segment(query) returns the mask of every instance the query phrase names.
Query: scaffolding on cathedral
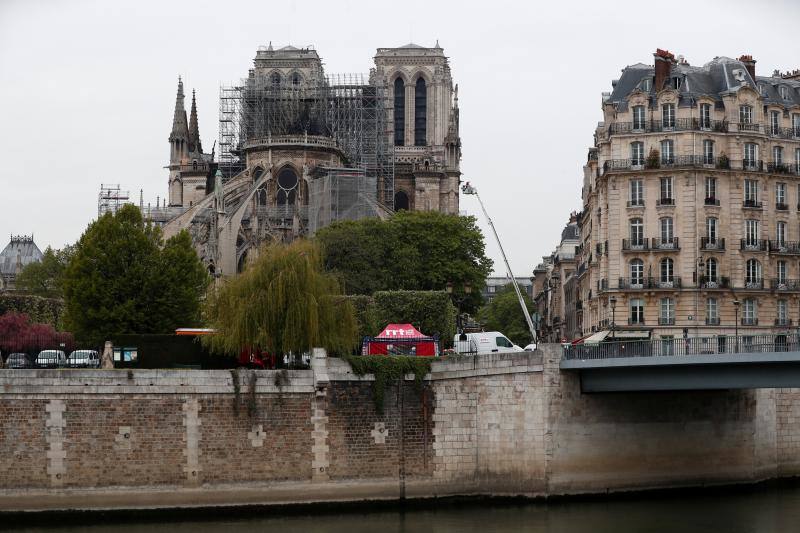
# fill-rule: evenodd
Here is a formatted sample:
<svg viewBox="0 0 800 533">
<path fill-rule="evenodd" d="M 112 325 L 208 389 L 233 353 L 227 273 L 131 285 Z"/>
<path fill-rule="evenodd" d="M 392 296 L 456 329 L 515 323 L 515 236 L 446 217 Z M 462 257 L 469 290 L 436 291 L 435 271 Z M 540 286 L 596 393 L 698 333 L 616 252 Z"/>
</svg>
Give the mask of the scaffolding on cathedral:
<svg viewBox="0 0 800 533">
<path fill-rule="evenodd" d="M 374 183 L 375 202 L 382 204 L 384 210 L 393 208 L 394 192 L 394 179 L 393 144 L 387 129 L 386 94 L 383 86 L 370 84 L 360 74 L 329 75 L 322 80 L 299 83 L 295 80 L 274 85 L 251 78 L 244 79 L 239 86 L 223 86 L 220 90 L 219 127 L 219 167 L 226 180 L 243 170 L 242 149 L 246 143 L 283 135 L 304 135 L 330 138 L 346 158 L 346 164 Z M 341 183 L 338 178 L 332 177 L 321 189 Z"/>
<path fill-rule="evenodd" d="M 109 212 L 114 213 L 125 203 L 129 203 L 130 195 L 129 191 L 122 191 L 119 184 L 102 184 L 98 196 L 98 218 Z"/>
</svg>

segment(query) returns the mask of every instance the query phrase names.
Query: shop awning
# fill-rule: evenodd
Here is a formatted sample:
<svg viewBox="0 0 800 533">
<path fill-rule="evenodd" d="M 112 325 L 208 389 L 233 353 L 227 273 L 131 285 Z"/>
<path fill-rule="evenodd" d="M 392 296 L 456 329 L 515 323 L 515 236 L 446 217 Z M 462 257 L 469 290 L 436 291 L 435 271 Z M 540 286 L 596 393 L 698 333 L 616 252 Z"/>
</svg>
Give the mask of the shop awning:
<svg viewBox="0 0 800 533">
<path fill-rule="evenodd" d="M 584 340 L 584 344 L 589 345 L 598 344 L 604 340 L 608 336 L 610 332 L 606 330 L 595 333 Z"/>
</svg>

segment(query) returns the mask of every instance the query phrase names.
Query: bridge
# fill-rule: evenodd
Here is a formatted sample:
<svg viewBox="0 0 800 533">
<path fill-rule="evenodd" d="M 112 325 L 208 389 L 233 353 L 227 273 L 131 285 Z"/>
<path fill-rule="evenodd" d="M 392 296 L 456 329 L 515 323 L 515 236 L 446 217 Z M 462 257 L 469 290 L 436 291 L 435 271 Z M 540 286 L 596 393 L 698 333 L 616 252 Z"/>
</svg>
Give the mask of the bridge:
<svg viewBox="0 0 800 533">
<path fill-rule="evenodd" d="M 780 334 L 725 336 L 607 342 L 565 346 L 560 366 L 561 370 L 579 373 L 582 393 L 613 392 L 703 390 L 800 387 L 800 333 Z"/>
</svg>

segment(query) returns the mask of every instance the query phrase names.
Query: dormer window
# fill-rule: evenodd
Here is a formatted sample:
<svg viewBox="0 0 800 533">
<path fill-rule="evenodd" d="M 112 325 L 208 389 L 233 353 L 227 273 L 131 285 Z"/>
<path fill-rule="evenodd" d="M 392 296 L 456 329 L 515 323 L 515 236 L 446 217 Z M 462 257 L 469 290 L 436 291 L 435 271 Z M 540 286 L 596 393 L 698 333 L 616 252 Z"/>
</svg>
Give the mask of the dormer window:
<svg viewBox="0 0 800 533">
<path fill-rule="evenodd" d="M 767 90 L 765 85 L 763 84 L 759 84 L 758 86 L 760 95 L 762 96 L 766 96 L 767 94 Z"/>
<path fill-rule="evenodd" d="M 779 89 L 780 94 L 782 99 L 787 100 L 789 99 L 788 94 L 788 88 L 785 86 L 781 86 Z"/>
<path fill-rule="evenodd" d="M 642 81 L 641 86 L 641 90 L 644 92 L 650 92 L 652 84 L 651 79 L 647 78 Z"/>
<path fill-rule="evenodd" d="M 682 79 L 679 77 L 672 77 L 672 84 L 671 84 L 673 89 L 678 90 L 681 88 L 682 83 Z"/>
</svg>

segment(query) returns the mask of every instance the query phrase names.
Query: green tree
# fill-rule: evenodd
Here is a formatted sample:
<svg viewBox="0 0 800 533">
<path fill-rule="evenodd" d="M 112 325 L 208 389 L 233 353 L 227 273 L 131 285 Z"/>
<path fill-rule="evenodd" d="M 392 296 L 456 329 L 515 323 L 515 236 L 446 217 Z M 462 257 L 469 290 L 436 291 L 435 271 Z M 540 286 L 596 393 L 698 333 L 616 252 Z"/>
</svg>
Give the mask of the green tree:
<svg viewBox="0 0 800 533">
<path fill-rule="evenodd" d="M 40 262 L 29 263 L 16 278 L 17 287 L 33 295 L 52 298 L 63 298 L 63 278 L 66 267 L 74 252 L 74 246 L 66 246 L 58 251 L 48 246 Z"/>
<path fill-rule="evenodd" d="M 163 243 L 160 229 L 144 222 L 138 209 L 131 205 L 125 205 L 115 214 L 108 213 L 89 225 L 78 242 L 64 274 L 65 324 L 78 338 L 101 341 L 114 334 L 137 333 L 170 333 L 177 327 L 198 325 L 200 318 L 200 300 L 208 284 L 208 276 L 192 248 L 189 236 L 184 232 Z"/>
<path fill-rule="evenodd" d="M 412 212 L 402 211 L 385 221 L 374 219 L 338 222 L 320 230 L 315 237 L 323 249 L 323 260 L 325 268 L 339 276 L 347 294 L 371 294 L 380 290 L 444 290 L 451 281 L 458 297 L 467 282 L 474 289 L 461 308 L 465 311 L 474 311 L 481 302 L 480 290 L 492 269 L 492 261 L 486 257 L 483 236 L 474 218 L 443 214 L 438 212 Z"/>
<path fill-rule="evenodd" d="M 228 279 L 219 287 L 210 291 L 205 306 L 205 317 L 209 326 L 217 331 L 215 335 L 203 337 L 203 342 L 215 352 L 227 354 L 238 353 L 244 346 L 256 346 L 273 354 L 299 354 L 321 346 L 334 353 L 349 354 L 357 343 L 358 328 L 352 303 L 342 296 L 338 279 L 323 270 L 319 248 L 315 243 L 299 239 L 288 245 L 274 244 L 262 248 L 254 261 L 239 275 Z"/>
<path fill-rule="evenodd" d="M 529 329 L 513 287 L 509 284 L 496 293 L 492 301 L 481 308 L 478 314 L 478 318 L 486 331 L 500 331 L 516 344 L 523 347 L 532 341 Z M 528 295 L 522 292 L 523 300 L 530 314 L 534 313 L 534 306 Z"/>
</svg>

